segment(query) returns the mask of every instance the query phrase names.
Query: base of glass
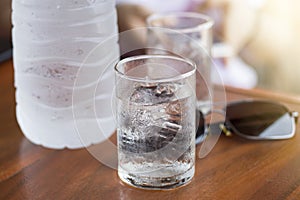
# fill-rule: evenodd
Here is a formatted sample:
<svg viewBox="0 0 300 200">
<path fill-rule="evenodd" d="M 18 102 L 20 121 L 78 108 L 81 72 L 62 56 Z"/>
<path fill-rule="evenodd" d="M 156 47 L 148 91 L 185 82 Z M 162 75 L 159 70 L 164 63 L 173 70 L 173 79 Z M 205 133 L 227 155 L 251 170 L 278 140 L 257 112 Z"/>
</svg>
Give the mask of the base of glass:
<svg viewBox="0 0 300 200">
<path fill-rule="evenodd" d="M 169 177 L 156 177 L 142 176 L 119 171 L 118 170 L 118 175 L 121 180 L 125 183 L 131 186 L 138 188 L 152 190 L 164 190 L 173 189 L 188 184 L 192 179 L 194 175 L 195 171 L 195 170 L 194 166 L 184 173 L 175 176 Z"/>
</svg>

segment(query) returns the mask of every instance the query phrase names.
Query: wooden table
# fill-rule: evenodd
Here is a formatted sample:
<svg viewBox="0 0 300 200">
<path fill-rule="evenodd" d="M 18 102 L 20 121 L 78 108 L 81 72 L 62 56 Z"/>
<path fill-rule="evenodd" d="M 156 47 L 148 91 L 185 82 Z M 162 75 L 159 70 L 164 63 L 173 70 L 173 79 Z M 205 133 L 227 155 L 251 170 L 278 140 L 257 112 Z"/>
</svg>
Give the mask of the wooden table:
<svg viewBox="0 0 300 200">
<path fill-rule="evenodd" d="M 9 61 L 0 65 L 0 120 L 1 124 L 0 129 L 0 199 L 110 199 L 143 199 L 199 199 L 234 200 L 255 199 L 259 200 L 266 199 L 300 199 L 300 136 L 296 135 L 293 139 L 278 141 L 250 141 L 236 137 L 229 138 L 222 136 L 211 153 L 203 159 L 196 158 L 196 173 L 191 183 L 184 187 L 169 191 L 151 191 L 132 188 L 122 183 L 117 176 L 117 172 L 96 160 L 86 149 L 74 150 L 50 150 L 30 143 L 23 135 L 16 122 L 15 111 L 12 62 Z M 285 104 L 292 110 L 300 111 L 300 99 L 258 90 L 247 91 L 238 89 L 226 88 L 228 101 L 247 98 L 265 98 L 279 101 Z M 298 133 L 300 130 L 299 124 L 297 125 Z M 200 145 L 196 150 L 199 151 Z"/>
</svg>

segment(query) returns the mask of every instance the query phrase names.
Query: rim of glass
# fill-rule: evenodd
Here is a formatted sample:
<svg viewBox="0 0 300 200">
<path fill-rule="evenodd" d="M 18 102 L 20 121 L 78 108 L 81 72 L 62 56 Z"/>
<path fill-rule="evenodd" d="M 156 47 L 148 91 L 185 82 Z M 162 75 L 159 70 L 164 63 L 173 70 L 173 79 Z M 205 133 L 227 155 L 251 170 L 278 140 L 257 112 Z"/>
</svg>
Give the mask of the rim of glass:
<svg viewBox="0 0 300 200">
<path fill-rule="evenodd" d="M 146 18 L 147 25 L 150 27 L 153 27 L 166 28 L 178 31 L 185 33 L 195 32 L 196 30 L 203 29 L 207 29 L 211 28 L 214 24 L 214 20 L 208 16 L 200 13 L 190 12 L 167 12 L 163 13 L 155 13 Z M 204 22 L 192 27 L 184 28 L 175 28 L 160 26 L 153 26 L 152 23 L 153 21 L 164 17 L 189 18 L 200 19 L 204 20 Z"/>
<path fill-rule="evenodd" d="M 177 81 L 188 77 L 196 73 L 196 65 L 194 62 L 187 58 L 181 58 L 176 56 L 164 55 L 139 55 L 137 56 L 133 56 L 125 58 L 121 60 L 116 64 L 114 68 L 117 75 L 125 79 L 138 82 L 152 83 L 163 82 L 168 82 Z M 130 62 L 136 60 L 144 60 L 149 59 L 152 58 L 163 59 L 167 59 L 176 60 L 185 63 L 191 66 L 191 70 L 188 71 L 184 73 L 177 75 L 173 77 L 164 78 L 156 79 L 149 79 L 136 77 L 132 76 L 129 76 L 125 74 L 119 70 L 122 65 L 128 62 Z"/>
</svg>

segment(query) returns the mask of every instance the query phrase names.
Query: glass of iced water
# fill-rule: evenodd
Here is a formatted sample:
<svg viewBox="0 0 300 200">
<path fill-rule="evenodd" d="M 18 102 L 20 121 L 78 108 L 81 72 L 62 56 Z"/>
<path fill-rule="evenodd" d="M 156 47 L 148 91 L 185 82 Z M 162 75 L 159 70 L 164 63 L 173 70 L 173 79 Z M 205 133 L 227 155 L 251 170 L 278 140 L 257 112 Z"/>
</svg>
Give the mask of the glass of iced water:
<svg viewBox="0 0 300 200">
<path fill-rule="evenodd" d="M 136 187 L 150 189 L 168 189 L 177 187 L 188 183 L 192 178 L 194 174 L 195 156 L 195 105 L 196 100 L 195 89 L 195 74 L 196 68 L 194 63 L 188 60 L 173 56 L 165 55 L 141 55 L 123 59 L 115 66 L 116 82 L 117 133 L 118 135 L 118 175 L 123 182 Z"/>
<path fill-rule="evenodd" d="M 157 13 L 152 15 L 147 18 L 148 32 L 148 45 L 150 54 L 174 54 L 191 59 L 197 65 L 196 80 L 196 84 L 197 106 L 201 111 L 205 113 L 210 110 L 213 93 L 213 88 L 211 80 L 211 72 L 212 62 L 210 57 L 211 53 L 213 20 L 209 17 L 202 14 L 190 12 L 171 12 L 169 13 Z"/>
</svg>

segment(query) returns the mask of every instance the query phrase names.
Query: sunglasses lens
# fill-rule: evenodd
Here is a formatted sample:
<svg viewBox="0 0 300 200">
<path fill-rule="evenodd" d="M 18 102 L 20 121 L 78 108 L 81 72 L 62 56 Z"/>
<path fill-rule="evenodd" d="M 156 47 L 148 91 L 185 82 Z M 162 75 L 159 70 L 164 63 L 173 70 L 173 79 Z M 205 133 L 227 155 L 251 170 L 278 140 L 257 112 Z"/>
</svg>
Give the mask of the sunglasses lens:
<svg viewBox="0 0 300 200">
<path fill-rule="evenodd" d="M 270 102 L 258 101 L 248 101 L 250 102 L 235 103 L 228 105 L 226 109 L 226 123 L 235 133 L 248 138 L 255 139 L 283 139 L 292 137 L 294 132 L 294 123 L 293 119 L 290 115 L 288 109 L 282 105 Z"/>
<path fill-rule="evenodd" d="M 198 143 L 202 142 L 205 136 L 205 121 L 203 113 L 199 111 L 197 111 L 196 114 L 196 124 L 199 125 L 195 128 L 197 129 L 196 132 L 196 143 Z"/>
</svg>

